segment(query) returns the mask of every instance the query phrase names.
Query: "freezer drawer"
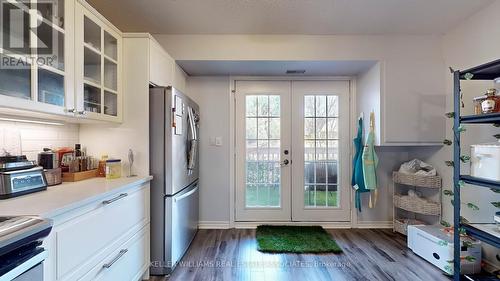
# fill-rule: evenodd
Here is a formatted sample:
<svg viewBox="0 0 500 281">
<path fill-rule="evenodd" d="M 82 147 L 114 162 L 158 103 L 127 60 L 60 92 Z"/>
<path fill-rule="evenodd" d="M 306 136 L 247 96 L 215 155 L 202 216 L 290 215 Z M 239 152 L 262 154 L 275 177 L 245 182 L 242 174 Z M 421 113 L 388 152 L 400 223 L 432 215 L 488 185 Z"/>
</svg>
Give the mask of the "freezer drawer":
<svg viewBox="0 0 500 281">
<path fill-rule="evenodd" d="M 197 181 L 174 196 L 167 196 L 164 200 L 164 220 L 163 229 L 157 229 L 152 234 L 151 264 L 150 271 L 151 275 L 165 275 L 170 274 L 185 253 L 197 232 L 198 224 L 198 202 L 199 198 L 198 181 Z"/>
<path fill-rule="evenodd" d="M 184 192 L 171 198 L 172 210 L 172 224 L 171 228 L 172 234 L 172 264 L 175 265 L 182 257 L 188 248 L 196 233 L 198 228 L 198 184 L 197 182 Z"/>
</svg>

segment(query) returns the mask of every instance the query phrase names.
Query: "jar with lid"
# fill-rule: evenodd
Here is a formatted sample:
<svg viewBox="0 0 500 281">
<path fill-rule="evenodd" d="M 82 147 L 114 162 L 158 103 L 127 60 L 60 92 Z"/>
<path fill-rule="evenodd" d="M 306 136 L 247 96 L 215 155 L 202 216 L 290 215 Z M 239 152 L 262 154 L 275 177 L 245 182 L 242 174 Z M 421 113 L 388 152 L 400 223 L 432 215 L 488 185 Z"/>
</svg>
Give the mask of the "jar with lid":
<svg viewBox="0 0 500 281">
<path fill-rule="evenodd" d="M 497 91 L 496 89 L 492 88 L 493 89 L 488 89 L 486 93 L 486 98 L 481 104 L 483 114 L 484 113 L 490 113 L 499 112 L 500 110 L 500 97 L 496 95 Z"/>
<path fill-rule="evenodd" d="M 106 160 L 106 179 L 116 179 L 121 177 L 122 166 L 121 163 L 121 159 L 108 159 L 110 160 Z"/>
</svg>

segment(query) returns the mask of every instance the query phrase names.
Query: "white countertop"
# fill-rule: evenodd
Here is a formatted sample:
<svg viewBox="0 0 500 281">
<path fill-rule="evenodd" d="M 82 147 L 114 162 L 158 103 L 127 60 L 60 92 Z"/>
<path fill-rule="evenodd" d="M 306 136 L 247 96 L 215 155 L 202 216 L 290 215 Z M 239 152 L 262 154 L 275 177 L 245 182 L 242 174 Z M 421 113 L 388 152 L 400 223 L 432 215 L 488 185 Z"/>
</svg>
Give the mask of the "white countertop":
<svg viewBox="0 0 500 281">
<path fill-rule="evenodd" d="M 8 199 L 0 200 L 0 216 L 30 215 L 34 215 L 48 218 L 52 218 L 58 215 L 89 203 L 135 185 L 139 185 L 147 182 L 151 180 L 153 176 L 138 176 L 130 178 L 125 177 L 117 179 L 107 180 L 104 178 L 94 178 L 77 182 L 65 182 L 59 185 L 50 187 L 45 191 L 38 192 Z"/>
</svg>

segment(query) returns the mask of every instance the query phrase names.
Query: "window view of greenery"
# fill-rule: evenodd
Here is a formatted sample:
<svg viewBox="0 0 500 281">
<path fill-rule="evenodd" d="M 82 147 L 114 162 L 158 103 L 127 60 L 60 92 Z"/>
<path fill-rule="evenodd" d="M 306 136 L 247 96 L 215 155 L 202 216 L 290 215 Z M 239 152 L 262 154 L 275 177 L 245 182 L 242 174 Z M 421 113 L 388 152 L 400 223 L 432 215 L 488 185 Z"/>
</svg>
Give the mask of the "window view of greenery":
<svg viewBox="0 0 500 281">
<path fill-rule="evenodd" d="M 246 207 L 279 207 L 281 198 L 280 181 L 281 172 L 280 165 L 280 96 L 276 95 L 254 95 L 246 97 L 246 195 Z"/>
<path fill-rule="evenodd" d="M 304 97 L 304 161 L 304 205 L 307 207 L 334 207 L 338 206 L 338 152 L 339 148 L 338 125 L 338 97 L 331 95 L 308 95 Z"/>
<path fill-rule="evenodd" d="M 279 207 L 281 195 L 280 182 L 281 171 L 280 166 L 280 97 L 276 95 L 251 95 L 246 97 L 246 195 L 246 207 Z M 304 115 L 304 207 L 338 207 L 338 149 L 339 144 L 338 131 L 338 97 L 331 95 L 305 95 Z"/>
</svg>

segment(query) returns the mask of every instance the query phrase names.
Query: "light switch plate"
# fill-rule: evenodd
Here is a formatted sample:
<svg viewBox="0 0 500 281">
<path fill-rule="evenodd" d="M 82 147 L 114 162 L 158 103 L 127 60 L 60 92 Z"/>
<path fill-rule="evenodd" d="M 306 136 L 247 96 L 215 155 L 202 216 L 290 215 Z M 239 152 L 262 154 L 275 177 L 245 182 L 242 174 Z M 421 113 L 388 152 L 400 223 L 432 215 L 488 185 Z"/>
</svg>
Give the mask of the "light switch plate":
<svg viewBox="0 0 500 281">
<path fill-rule="evenodd" d="M 222 146 L 222 137 L 215 137 L 215 145 L 218 146 Z"/>
</svg>

